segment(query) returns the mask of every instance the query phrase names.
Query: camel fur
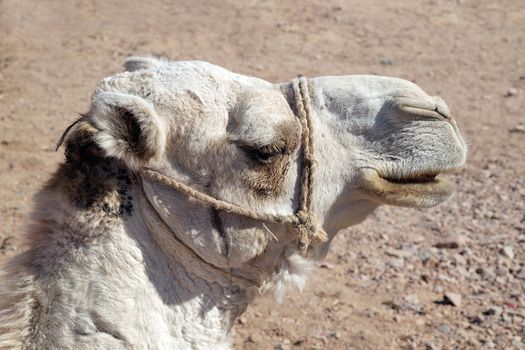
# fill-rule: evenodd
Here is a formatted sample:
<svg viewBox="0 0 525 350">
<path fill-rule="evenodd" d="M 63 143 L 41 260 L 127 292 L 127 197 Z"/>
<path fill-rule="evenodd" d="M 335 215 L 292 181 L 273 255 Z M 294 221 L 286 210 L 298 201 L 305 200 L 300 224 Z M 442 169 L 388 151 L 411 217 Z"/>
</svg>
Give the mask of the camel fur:
<svg viewBox="0 0 525 350">
<path fill-rule="evenodd" d="M 141 176 L 140 169 L 146 166 L 221 200 L 264 213 L 288 215 L 297 210 L 302 126 L 296 118 L 291 83 L 273 84 L 259 79 L 237 74 L 204 62 L 177 62 L 151 57 L 137 57 L 126 60 L 126 71 L 104 79 L 94 93 L 89 111 L 73 126 L 64 139 L 65 159 L 35 198 L 34 209 L 25 239 L 25 250 L 2 268 L 0 280 L 0 349 L 230 349 L 229 335 L 235 318 L 242 313 L 257 294 L 272 292 L 281 300 L 291 288 L 303 286 L 313 262 L 324 257 L 336 232 L 363 221 L 379 204 L 419 207 L 436 206 L 451 195 L 451 184 L 440 175 L 464 166 L 467 148 L 445 103 L 440 98 L 429 96 L 414 84 L 400 79 L 375 76 L 318 77 L 308 80 L 314 116 L 317 181 L 313 190 L 314 208 L 318 222 L 330 237 L 327 242 L 315 242 L 307 259 L 298 252 L 297 237 L 287 225 L 263 222 L 206 207 L 164 185 Z"/>
</svg>

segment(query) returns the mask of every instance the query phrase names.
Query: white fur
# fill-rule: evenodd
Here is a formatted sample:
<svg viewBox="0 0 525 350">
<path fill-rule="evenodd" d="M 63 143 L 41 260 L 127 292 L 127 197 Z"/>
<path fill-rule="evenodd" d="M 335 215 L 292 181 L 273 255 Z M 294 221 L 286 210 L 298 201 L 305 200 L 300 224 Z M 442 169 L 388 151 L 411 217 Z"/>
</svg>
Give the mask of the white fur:
<svg viewBox="0 0 525 350">
<path fill-rule="evenodd" d="M 308 276 L 313 268 L 313 261 L 305 259 L 305 258 L 298 254 L 294 254 L 282 260 L 282 265 L 271 278 L 262 286 L 261 291 L 263 293 L 272 292 L 277 302 L 282 303 L 287 294 L 296 289 L 302 291 L 306 283 Z"/>
</svg>

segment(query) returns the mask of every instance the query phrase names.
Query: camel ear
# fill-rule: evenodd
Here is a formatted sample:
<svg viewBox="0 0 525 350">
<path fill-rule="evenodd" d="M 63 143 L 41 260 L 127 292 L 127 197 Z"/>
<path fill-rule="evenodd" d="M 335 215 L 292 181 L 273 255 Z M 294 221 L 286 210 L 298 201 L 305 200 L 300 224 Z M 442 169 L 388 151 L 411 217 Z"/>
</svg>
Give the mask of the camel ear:
<svg viewBox="0 0 525 350">
<path fill-rule="evenodd" d="M 125 71 L 133 72 L 134 71 L 153 68 L 159 66 L 162 61 L 157 58 L 150 56 L 135 56 L 133 57 L 129 57 L 124 63 L 124 67 Z"/>
<path fill-rule="evenodd" d="M 122 160 L 133 169 L 137 169 L 153 160 L 159 159 L 163 154 L 166 143 L 166 129 L 161 119 L 157 114 L 152 104 L 140 97 L 128 94 L 115 92 L 102 92 L 96 95 L 89 114 L 95 126 L 99 131 L 96 135 L 95 139 L 99 147 L 104 150 L 107 156 L 114 157 Z"/>
</svg>

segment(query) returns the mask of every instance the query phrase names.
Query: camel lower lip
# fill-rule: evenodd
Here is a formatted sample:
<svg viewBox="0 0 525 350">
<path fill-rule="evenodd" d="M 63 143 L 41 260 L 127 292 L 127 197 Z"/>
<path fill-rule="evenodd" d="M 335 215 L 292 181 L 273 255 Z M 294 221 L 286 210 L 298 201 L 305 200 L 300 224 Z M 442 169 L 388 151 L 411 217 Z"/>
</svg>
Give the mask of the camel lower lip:
<svg viewBox="0 0 525 350">
<path fill-rule="evenodd" d="M 400 206 L 417 207 L 430 207 L 438 204 L 449 198 L 453 191 L 453 186 L 451 182 L 441 174 L 437 173 L 425 174 L 419 174 L 410 176 L 395 178 L 383 177 L 375 169 L 363 169 L 361 180 L 361 190 L 368 198 L 381 203 Z"/>
<path fill-rule="evenodd" d="M 402 185 L 419 184 L 423 185 L 426 184 L 434 184 L 442 180 L 437 178 L 440 174 L 436 173 L 434 174 L 429 174 L 409 176 L 400 178 L 392 178 L 386 177 L 379 175 L 382 179 L 391 183 L 396 184 Z"/>
</svg>

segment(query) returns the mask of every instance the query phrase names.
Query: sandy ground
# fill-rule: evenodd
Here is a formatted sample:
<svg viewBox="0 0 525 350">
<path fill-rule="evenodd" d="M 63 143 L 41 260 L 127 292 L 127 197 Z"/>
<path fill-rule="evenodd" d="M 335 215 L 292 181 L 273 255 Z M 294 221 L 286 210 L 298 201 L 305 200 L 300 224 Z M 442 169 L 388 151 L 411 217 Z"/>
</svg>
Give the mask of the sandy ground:
<svg viewBox="0 0 525 350">
<path fill-rule="evenodd" d="M 382 207 L 363 224 L 340 233 L 326 262 L 315 271 L 306 289 L 277 306 L 271 298 L 261 298 L 239 320 L 234 329 L 236 349 L 525 349 L 525 326 L 525 7 L 522 0 L 455 0 L 279 1 L 63 0 L 0 0 L 0 261 L 16 253 L 23 218 L 30 208 L 31 197 L 64 156 L 53 148 L 62 130 L 81 112 L 87 111 L 89 96 L 99 79 L 119 71 L 126 56 L 152 52 L 176 59 L 200 59 L 275 82 L 286 81 L 300 73 L 310 76 L 372 73 L 400 77 L 414 81 L 431 94 L 441 95 L 451 108 L 470 147 L 469 165 L 456 177 L 458 192 L 447 204 L 427 210 Z M 450 305 L 442 296 L 449 292 L 458 305 Z"/>
</svg>

